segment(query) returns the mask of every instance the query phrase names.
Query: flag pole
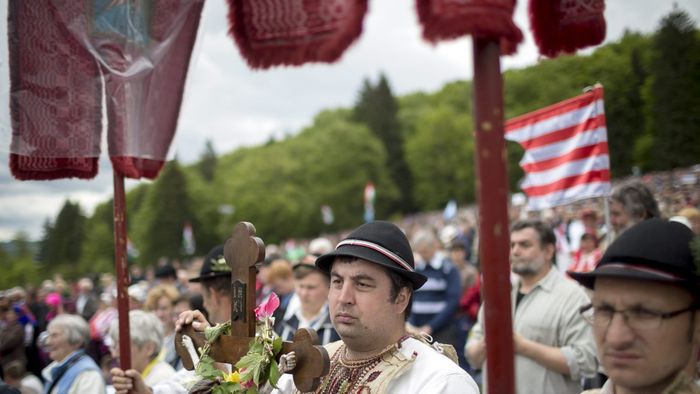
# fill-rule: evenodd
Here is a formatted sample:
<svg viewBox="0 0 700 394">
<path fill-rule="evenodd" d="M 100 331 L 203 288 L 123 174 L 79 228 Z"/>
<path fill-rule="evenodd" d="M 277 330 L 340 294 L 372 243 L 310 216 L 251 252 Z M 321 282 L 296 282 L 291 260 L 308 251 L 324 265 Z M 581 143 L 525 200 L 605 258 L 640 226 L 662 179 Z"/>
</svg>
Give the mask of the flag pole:
<svg viewBox="0 0 700 394">
<path fill-rule="evenodd" d="M 511 300 L 510 295 L 509 232 L 507 204 L 508 190 L 504 133 L 503 89 L 500 68 L 500 47 L 498 38 L 473 36 L 474 88 L 474 127 L 476 139 L 476 166 L 478 175 L 477 186 L 480 217 L 479 224 L 479 244 L 481 267 L 484 279 L 486 360 L 488 371 L 487 382 L 490 393 L 511 394 L 515 392 L 514 383 L 514 353 Z"/>
<path fill-rule="evenodd" d="M 129 280 L 126 248 L 127 244 L 126 227 L 126 209 L 124 185 L 124 176 L 113 168 L 114 194 L 113 212 L 114 222 L 115 271 L 117 282 L 117 298 L 119 322 L 119 357 L 121 369 L 126 370 L 131 368 L 130 349 L 129 304 L 128 293 Z"/>
<path fill-rule="evenodd" d="M 604 214 L 606 230 L 606 235 L 605 233 L 606 241 L 606 246 L 608 246 L 612 243 L 613 239 L 613 233 L 612 235 L 613 230 L 611 226 L 610 215 L 609 200 L 606 196 L 602 196 L 603 203 L 604 207 Z"/>
</svg>

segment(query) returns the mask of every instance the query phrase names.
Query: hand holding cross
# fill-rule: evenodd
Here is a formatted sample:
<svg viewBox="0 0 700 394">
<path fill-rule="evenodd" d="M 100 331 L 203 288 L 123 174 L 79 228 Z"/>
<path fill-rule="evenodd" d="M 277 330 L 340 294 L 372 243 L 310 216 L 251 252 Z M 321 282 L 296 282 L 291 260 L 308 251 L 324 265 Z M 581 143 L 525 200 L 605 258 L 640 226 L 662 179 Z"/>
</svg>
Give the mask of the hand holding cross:
<svg viewBox="0 0 700 394">
<path fill-rule="evenodd" d="M 232 236 L 226 242 L 224 253 L 227 264 L 231 267 L 232 292 L 231 297 L 231 335 L 220 336 L 211 346 L 210 356 L 216 361 L 234 364 L 248 352 L 249 344 L 255 335 L 255 279 L 256 273 L 255 264 L 263 260 L 265 255 L 264 243 L 257 237 L 255 227 L 249 222 L 240 222 L 234 228 Z M 318 337 L 315 331 L 308 329 L 298 329 L 292 342 L 283 342 L 282 349 L 276 358 L 293 351 L 296 357 L 296 366 L 292 371 L 296 388 L 303 392 L 314 390 L 320 382 L 320 378 L 329 371 L 329 357 L 327 352 L 322 346 L 318 346 Z M 207 343 L 204 334 L 196 331 L 190 324 L 176 335 L 175 344 L 177 352 L 188 370 L 194 369 L 195 365 L 183 343 L 183 336 L 189 336 L 197 349 Z"/>
</svg>

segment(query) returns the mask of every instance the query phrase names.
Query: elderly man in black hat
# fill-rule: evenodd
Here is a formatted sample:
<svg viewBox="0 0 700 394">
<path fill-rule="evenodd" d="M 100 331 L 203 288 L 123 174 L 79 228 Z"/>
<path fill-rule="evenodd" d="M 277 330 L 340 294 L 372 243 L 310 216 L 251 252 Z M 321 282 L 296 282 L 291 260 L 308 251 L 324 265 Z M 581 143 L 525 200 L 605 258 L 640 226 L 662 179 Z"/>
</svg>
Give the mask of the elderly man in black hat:
<svg viewBox="0 0 700 394">
<path fill-rule="evenodd" d="M 685 225 L 655 218 L 643 221 L 628 229 L 612 243 L 595 269 L 588 273 L 569 273 L 573 278 L 593 291 L 591 304 L 582 308 L 581 313 L 592 323 L 600 362 L 609 379 L 601 389 L 589 393 L 700 393 L 700 389 L 692 379 L 700 335 L 700 315 L 698 311 L 700 291 L 700 278 L 691 253 L 690 244 L 693 234 Z"/>
<path fill-rule="evenodd" d="M 184 311 L 178 318 L 177 325 L 178 331 L 183 325 L 190 324 L 196 329 L 202 331 L 211 324 L 225 323 L 229 319 L 231 307 L 231 268 L 226 262 L 224 256 L 224 246 L 220 245 L 213 248 L 205 258 L 198 277 L 190 279 L 190 282 L 201 283 L 204 306 L 208 313 L 209 321 L 200 310 Z M 111 371 L 114 388 L 118 394 L 129 392 L 134 393 L 186 393 L 185 383 L 194 377 L 194 371 L 180 370 L 173 379 L 151 387 L 145 385 L 139 372 L 133 369 L 126 371 L 114 367 Z"/>
<path fill-rule="evenodd" d="M 414 291 L 425 283 L 426 277 L 415 271 L 413 254 L 407 238 L 400 229 L 391 223 L 378 221 L 363 225 L 338 244 L 335 250 L 316 259 L 316 267 L 330 275 L 329 305 L 332 322 L 342 340 L 325 345 L 331 358 L 330 371 L 323 379 L 316 393 L 364 392 L 383 393 L 478 393 L 478 389 L 473 379 L 454 362 L 431 346 L 409 335 L 404 328 Z M 285 374 L 278 384 L 280 392 L 291 392 L 295 390 L 291 376 Z"/>
</svg>

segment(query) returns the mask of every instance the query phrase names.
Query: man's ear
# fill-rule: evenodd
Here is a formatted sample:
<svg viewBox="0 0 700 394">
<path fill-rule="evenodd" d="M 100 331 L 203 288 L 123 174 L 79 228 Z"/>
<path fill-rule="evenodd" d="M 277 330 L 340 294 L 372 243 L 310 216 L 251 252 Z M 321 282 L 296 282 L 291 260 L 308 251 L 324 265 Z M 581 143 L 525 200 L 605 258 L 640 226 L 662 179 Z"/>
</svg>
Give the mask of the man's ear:
<svg viewBox="0 0 700 394">
<path fill-rule="evenodd" d="M 695 344 L 696 346 L 700 344 L 700 311 L 695 311 L 694 313 L 693 324 L 691 335 L 692 335 L 691 342 Z"/>
<path fill-rule="evenodd" d="M 406 287 L 402 287 L 399 292 L 394 302 L 397 309 L 397 314 L 403 313 L 406 309 L 411 296 L 411 291 Z"/>
<path fill-rule="evenodd" d="M 156 344 L 155 344 L 151 342 L 148 342 L 143 345 L 147 351 L 147 354 L 155 354 L 156 348 Z"/>
<path fill-rule="evenodd" d="M 546 244 L 544 248 L 546 257 L 549 262 L 553 262 L 556 249 L 556 246 L 553 244 Z"/>
</svg>

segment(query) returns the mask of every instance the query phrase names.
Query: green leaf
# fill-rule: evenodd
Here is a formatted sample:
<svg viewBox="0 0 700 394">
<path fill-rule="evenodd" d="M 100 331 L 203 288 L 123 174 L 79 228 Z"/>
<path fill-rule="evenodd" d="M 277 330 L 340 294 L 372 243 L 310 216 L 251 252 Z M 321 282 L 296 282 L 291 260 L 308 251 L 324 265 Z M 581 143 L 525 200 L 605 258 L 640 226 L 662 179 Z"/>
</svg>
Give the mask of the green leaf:
<svg viewBox="0 0 700 394">
<path fill-rule="evenodd" d="M 273 387 L 277 388 L 277 383 L 279 380 L 281 376 L 277 362 L 273 359 L 272 358 L 269 370 L 269 382 Z"/>
<path fill-rule="evenodd" d="M 235 365 L 239 370 L 245 368 L 247 373 L 249 369 L 255 366 L 260 364 L 262 360 L 262 355 L 255 353 L 249 353 L 240 359 Z"/>
<path fill-rule="evenodd" d="M 281 337 L 276 337 L 273 342 L 273 349 L 274 355 L 276 355 L 281 351 L 283 342 Z"/>
<path fill-rule="evenodd" d="M 195 369 L 195 373 L 205 379 L 213 380 L 219 377 L 223 376 L 223 372 L 214 366 L 214 360 L 210 356 L 206 355 L 200 360 L 200 362 Z"/>
<path fill-rule="evenodd" d="M 258 386 L 259 386 L 261 379 L 260 380 L 261 376 L 262 366 L 259 362 L 258 364 L 254 366 L 253 371 L 253 381 L 257 387 Z"/>
<path fill-rule="evenodd" d="M 249 346 L 249 352 L 252 353 L 262 353 L 263 351 L 263 345 L 261 342 L 261 341 L 256 340 L 252 340 Z"/>
</svg>

